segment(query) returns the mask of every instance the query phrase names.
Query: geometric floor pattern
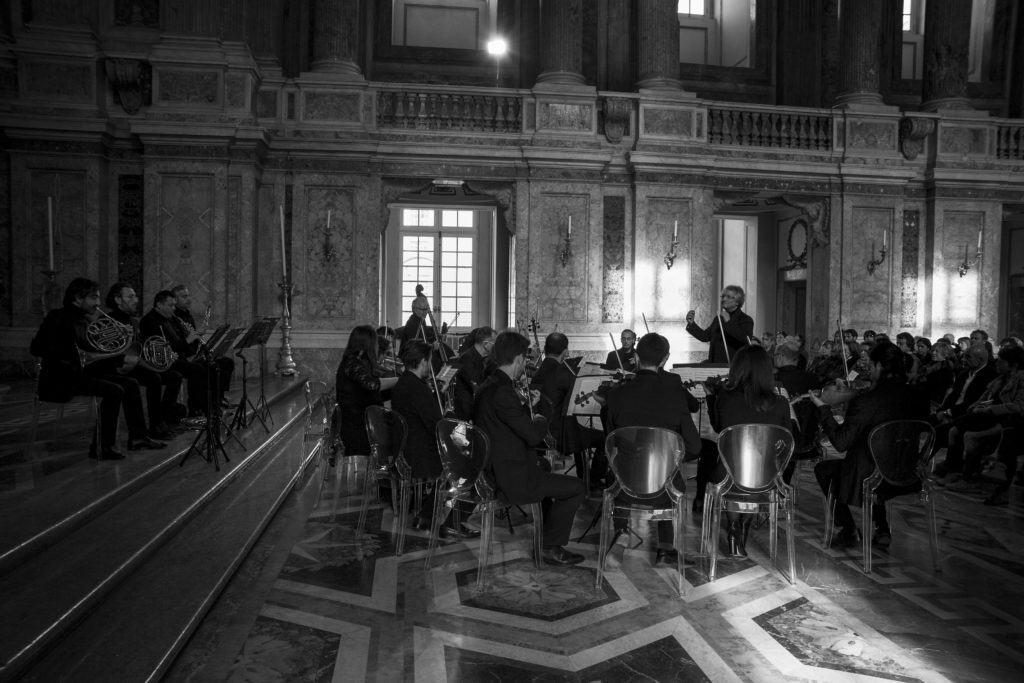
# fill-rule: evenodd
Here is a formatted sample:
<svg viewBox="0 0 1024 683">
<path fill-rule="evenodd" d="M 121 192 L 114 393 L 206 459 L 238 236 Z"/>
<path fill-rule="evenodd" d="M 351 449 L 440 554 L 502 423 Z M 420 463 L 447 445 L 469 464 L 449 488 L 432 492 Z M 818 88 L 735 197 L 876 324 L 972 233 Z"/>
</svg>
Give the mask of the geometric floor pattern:
<svg viewBox="0 0 1024 683">
<path fill-rule="evenodd" d="M 931 571 L 924 516 L 913 505 L 894 506 L 892 553 L 875 549 L 873 574 L 863 574 L 859 550 L 821 549 L 821 499 L 806 472 L 801 487 L 796 528 L 797 582 L 792 586 L 767 557 L 767 528 L 752 531 L 747 561 L 720 561 L 718 580 L 709 584 L 699 563 L 685 568 L 686 597 L 677 597 L 674 564 L 655 564 L 647 544 L 631 551 L 617 545 L 610 555 L 603 584 L 595 588 L 596 533 L 569 545 L 588 559 L 577 567 L 535 567 L 529 554 L 531 525 L 520 519 L 513 534 L 497 524 L 485 590 L 476 591 L 477 541 L 441 544 L 425 571 L 426 536 L 410 529 L 401 558 L 395 558 L 394 519 L 389 509 L 372 509 L 364 534 L 354 534 L 358 509 L 341 507 L 334 518 L 329 502 L 307 516 L 259 601 L 258 611 L 228 650 L 232 660 L 218 680 L 401 681 L 956 681 L 1019 681 L 1024 661 L 1024 535 L 1019 500 L 1008 508 L 985 508 L 976 497 L 940 493 L 942 573 Z M 577 532 L 585 528 L 598 502 L 590 499 L 576 518 Z M 700 522 L 687 517 L 688 551 L 696 549 Z"/>
</svg>

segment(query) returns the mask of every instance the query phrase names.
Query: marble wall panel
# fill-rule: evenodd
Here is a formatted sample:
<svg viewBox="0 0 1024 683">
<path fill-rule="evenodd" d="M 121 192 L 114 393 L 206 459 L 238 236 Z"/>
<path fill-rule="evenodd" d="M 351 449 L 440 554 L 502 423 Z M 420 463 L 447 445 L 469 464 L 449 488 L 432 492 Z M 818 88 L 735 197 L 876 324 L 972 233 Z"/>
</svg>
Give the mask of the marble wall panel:
<svg viewBox="0 0 1024 683">
<path fill-rule="evenodd" d="M 22 88 L 23 94 L 28 97 L 38 96 L 57 97 L 62 99 L 83 102 L 91 102 L 94 98 L 94 85 L 95 81 L 92 68 L 78 63 L 49 61 L 36 61 L 28 60 L 20 64 L 20 73 L 18 81 Z"/>
<path fill-rule="evenodd" d="M 898 247 L 896 236 L 902 232 L 897 230 L 895 209 L 889 207 L 852 204 L 849 208 L 849 216 L 842 239 L 842 258 L 843 262 L 840 318 L 844 328 L 888 330 L 892 327 L 893 308 L 896 304 L 892 295 L 892 278 L 903 252 Z M 877 259 L 883 244 L 883 235 L 886 235 L 888 254 L 884 262 L 877 266 L 873 274 L 867 271 L 867 262 L 872 259 Z"/>
<path fill-rule="evenodd" d="M 638 310 L 643 311 L 649 322 L 681 322 L 689 307 L 683 304 L 691 290 L 690 282 L 695 254 L 693 208 L 692 201 L 688 198 L 647 195 L 643 215 L 638 215 L 635 236 L 634 269 L 634 283 Z M 663 261 L 671 247 L 675 234 L 676 258 L 670 270 Z"/>
<path fill-rule="evenodd" d="M 241 74 L 228 74 L 225 78 L 225 102 L 226 106 L 234 108 L 248 108 L 249 99 L 250 81 L 249 77 Z"/>
<path fill-rule="evenodd" d="M 257 100 L 257 116 L 260 118 L 276 118 L 279 116 L 278 109 L 278 90 L 262 90 L 258 93 Z"/>
<path fill-rule="evenodd" d="M 220 99 L 220 72 L 212 70 L 197 70 L 167 69 L 161 68 L 156 70 L 157 74 L 156 92 L 158 101 L 166 103 L 196 104 L 216 104 Z"/>
<path fill-rule="evenodd" d="M 117 180 L 117 279 L 132 284 L 142 304 L 142 310 L 146 310 L 147 293 L 144 287 L 144 183 L 142 174 L 119 174 Z"/>
<path fill-rule="evenodd" d="M 311 121 L 337 121 L 360 122 L 361 96 L 355 93 L 343 93 L 317 92 L 304 92 L 303 119 Z"/>
<path fill-rule="evenodd" d="M 306 185 L 304 207 L 306 218 L 296 236 L 301 245 L 295 251 L 299 259 L 295 271 L 297 284 L 305 293 L 296 303 L 297 312 L 302 315 L 296 319 L 316 322 L 317 326 L 335 324 L 340 319 L 351 318 L 354 313 L 352 297 L 345 294 L 353 291 L 355 272 L 362 270 L 355 261 L 356 236 L 359 219 L 356 207 L 356 187 L 327 187 Z"/>
<path fill-rule="evenodd" d="M 903 215 L 903 256 L 901 265 L 902 283 L 900 322 L 902 329 L 917 327 L 919 262 L 921 233 L 920 228 L 920 210 L 904 210 Z"/>
<path fill-rule="evenodd" d="M 14 282 L 13 275 L 11 246 L 13 238 L 13 225 L 10 219 L 11 215 L 11 197 L 10 193 L 11 179 L 9 156 L 0 154 L 0 326 L 12 326 Z"/>
<path fill-rule="evenodd" d="M 1001 205 L 985 202 L 971 202 L 957 201 L 935 207 L 935 233 L 932 278 L 932 335 L 939 336 L 948 332 L 961 336 L 976 328 L 988 329 L 991 334 L 997 330 L 999 285 L 1001 216 Z M 956 268 L 966 260 L 972 262 L 971 267 L 962 278 Z M 980 261 L 974 262 L 978 247 L 979 233 L 981 237 L 983 255 Z"/>
<path fill-rule="evenodd" d="M 944 123 L 940 126 L 938 152 L 942 154 L 951 154 L 961 156 L 977 156 L 986 154 L 989 128 L 985 127 L 952 126 Z"/>
<path fill-rule="evenodd" d="M 155 211 L 152 237 L 147 233 L 147 263 L 155 263 L 156 268 L 148 270 L 146 288 L 152 292 L 181 283 L 188 285 L 193 301 L 193 310 L 197 318 L 204 314 L 207 306 L 211 306 L 213 318 L 218 319 L 225 317 L 225 295 L 224 286 L 226 263 L 217 257 L 217 252 L 223 253 L 224 225 L 217 218 L 217 199 L 219 178 L 211 173 L 158 173 L 155 179 Z"/>
<path fill-rule="evenodd" d="M 592 292 L 596 291 L 590 280 L 592 275 L 599 270 L 601 228 L 589 194 L 582 192 L 544 191 L 535 197 L 529 228 L 531 234 L 529 243 L 530 299 L 527 310 L 518 311 L 519 318 L 526 320 L 535 315 L 540 321 L 562 321 L 568 323 L 585 323 L 588 319 L 588 304 Z M 570 216 L 572 220 L 570 252 L 564 267 L 559 256 L 565 248 Z"/>
<path fill-rule="evenodd" d="M 697 132 L 697 122 L 703 118 L 699 113 L 693 110 L 684 110 L 673 108 L 643 106 L 642 134 L 646 136 L 661 136 L 679 139 L 692 139 L 700 136 Z"/>
<path fill-rule="evenodd" d="M 626 274 L 626 218 L 625 214 L 626 198 L 622 196 L 605 196 L 603 208 L 603 253 L 601 322 L 622 322 L 624 314 L 624 293 Z"/>
<path fill-rule="evenodd" d="M 861 121 L 854 119 L 848 121 L 846 141 L 848 147 L 852 149 L 865 149 L 895 151 L 898 138 L 898 122 Z"/>
<path fill-rule="evenodd" d="M 590 104 L 556 103 L 552 102 L 540 102 L 537 106 L 537 129 L 542 130 L 551 130 L 589 132 L 594 128 L 595 108 Z"/>
</svg>

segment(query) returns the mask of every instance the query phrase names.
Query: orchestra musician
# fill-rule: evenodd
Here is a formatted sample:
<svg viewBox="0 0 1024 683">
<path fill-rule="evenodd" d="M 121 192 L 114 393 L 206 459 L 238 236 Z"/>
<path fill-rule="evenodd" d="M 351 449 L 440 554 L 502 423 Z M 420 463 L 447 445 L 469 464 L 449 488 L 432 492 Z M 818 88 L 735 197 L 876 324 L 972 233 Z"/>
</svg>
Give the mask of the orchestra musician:
<svg viewBox="0 0 1024 683">
<path fill-rule="evenodd" d="M 493 364 L 488 361 L 498 333 L 488 325 L 474 329 L 467 337 L 467 347 L 458 358 L 459 369 L 454 380 L 454 399 L 453 404 L 455 418 L 462 420 L 472 420 L 474 402 L 476 395 L 484 381 L 493 370 Z"/>
<path fill-rule="evenodd" d="M 696 459 L 702 452 L 702 442 L 689 412 L 689 395 L 677 374 L 660 372 L 669 357 L 670 345 L 666 338 L 656 333 L 648 333 L 641 338 L 636 350 L 639 368 L 634 379 L 612 388 L 607 394 L 607 427 L 609 432 L 621 427 L 636 426 L 664 428 L 680 434 L 683 440 L 686 460 Z M 674 558 L 672 521 L 659 521 L 657 526 L 658 540 L 656 562 Z M 641 501 L 659 507 L 669 506 L 668 495 L 663 493 L 660 499 Z M 686 485 L 681 473 L 677 472 L 674 483 L 677 490 L 683 491 Z M 617 531 L 625 529 L 627 520 L 615 516 L 614 523 Z M 637 502 L 621 492 L 617 499 L 626 503 Z"/>
<path fill-rule="evenodd" d="M 178 284 L 170 289 L 175 298 L 174 311 L 175 319 L 180 323 L 186 336 L 192 333 L 196 333 L 196 338 L 191 344 L 193 348 L 191 356 L 196 358 L 201 348 L 203 330 L 198 329 L 191 311 L 192 302 L 188 288 L 182 284 Z M 226 354 L 215 359 L 217 371 L 214 378 L 216 382 L 214 396 L 219 398 L 222 407 L 230 407 L 230 403 L 224 397 L 230 386 L 234 368 L 234 360 Z M 204 323 L 204 328 L 208 322 L 208 318 Z"/>
<path fill-rule="evenodd" d="M 384 400 L 382 392 L 390 390 L 398 382 L 396 377 L 381 377 L 383 373 L 378 364 L 377 355 L 378 343 L 375 329 L 369 325 L 359 325 L 352 330 L 336 373 L 336 399 L 339 409 L 340 423 L 340 436 L 348 455 L 369 455 L 370 447 L 364 416 L 365 410 L 369 405 L 383 405 Z"/>
<path fill-rule="evenodd" d="M 636 339 L 636 335 L 634 331 L 630 329 L 625 329 L 621 332 L 620 341 L 622 345 L 619 349 L 609 352 L 602 368 L 610 370 L 615 370 L 622 369 L 629 372 L 636 372 L 638 363 L 637 358 L 637 352 L 635 348 Z"/>
<path fill-rule="evenodd" d="M 604 453 L 604 435 L 602 431 L 581 425 L 574 415 L 566 415 L 568 403 L 573 399 L 571 394 L 575 381 L 575 372 L 566 363 L 569 341 L 566 335 L 560 332 L 552 332 L 545 337 L 544 350 L 545 358 L 532 378 L 531 386 L 537 387 L 550 404 L 549 415 L 550 432 L 557 442 L 561 453 L 573 454 L 577 475 L 582 478 L 585 465 L 584 450 L 591 448 L 595 449 L 588 477 L 594 486 L 601 486 L 607 472 L 607 460 Z"/>
<path fill-rule="evenodd" d="M 408 431 L 404 452 L 404 456 L 411 467 L 413 477 L 417 479 L 435 479 L 443 474 L 436 436 L 436 425 L 443 418 L 436 394 L 427 387 L 431 377 L 430 357 L 431 349 L 429 344 L 414 340 L 404 346 L 400 357 L 405 369 L 391 392 L 391 408 L 405 419 Z M 478 537 L 480 532 L 461 523 L 472 514 L 474 506 L 464 501 L 458 501 L 455 509 L 447 515 L 440 526 L 440 536 L 465 539 Z M 429 530 L 433 513 L 435 491 L 422 495 L 422 504 L 413 525 L 418 530 Z"/>
<path fill-rule="evenodd" d="M 199 333 L 193 331 L 188 333 L 174 315 L 175 298 L 171 290 L 159 290 L 154 297 L 153 308 L 143 316 L 140 322 L 140 333 L 144 344 L 152 335 L 164 338 L 177 357 L 170 369 L 187 379 L 188 411 L 190 417 L 207 416 L 207 390 L 209 379 L 206 365 L 190 359 Z M 219 408 L 217 405 L 209 408 Z"/>
<path fill-rule="evenodd" d="M 444 364 L 455 355 L 453 350 L 442 342 L 438 336 L 441 331 L 435 327 L 429 301 L 423 293 L 423 285 L 417 285 L 415 290 L 416 295 L 411 304 L 411 313 L 399 334 L 400 342 L 404 344 L 414 339 L 419 338 L 432 345 L 434 352 L 432 356 L 432 361 L 434 372 L 439 372 Z"/>
<path fill-rule="evenodd" d="M 100 299 L 98 282 L 78 276 L 71 281 L 65 291 L 62 308 L 50 310 L 30 344 L 31 354 L 41 358 L 41 369 L 38 387 L 40 400 L 66 403 L 79 394 L 100 397 L 100 422 L 99 439 L 94 434 L 89 453 L 90 459 L 117 460 L 125 458 L 123 453 L 115 448 L 118 416 L 121 406 L 125 406 L 125 417 L 129 429 L 128 450 L 164 448 L 166 444 L 147 438 L 138 382 L 120 374 L 102 372 L 83 364 L 81 349 L 88 345 L 86 331 L 90 316 L 96 314 Z"/>
<path fill-rule="evenodd" d="M 474 423 L 489 436 L 492 452 L 490 471 L 498 487 L 510 503 L 523 505 L 542 501 L 544 521 L 542 560 L 547 564 L 570 565 L 583 561 L 583 556 L 565 549 L 576 512 L 585 498 L 584 488 L 579 478 L 546 472 L 534 448 L 543 442 L 548 430 L 547 420 L 541 415 L 533 414 L 529 405 L 524 405 L 515 386 L 525 371 L 529 341 L 517 332 L 507 331 L 497 335 L 492 353 L 497 369 L 480 390 L 475 406 Z M 539 399 L 539 392 L 533 390 L 526 399 L 533 404 Z"/>
<path fill-rule="evenodd" d="M 177 412 L 177 399 L 183 379 L 181 374 L 172 369 L 158 372 L 136 363 L 134 368 L 126 373 L 145 388 L 146 400 L 150 426 L 149 433 L 153 439 L 171 439 L 178 433 L 174 426 L 180 422 Z M 132 286 L 128 283 L 120 281 L 114 283 L 108 291 L 105 301 L 111 317 L 118 322 L 133 329 L 137 340 L 140 320 L 136 315 L 138 307 L 138 297 Z"/>
<path fill-rule="evenodd" d="M 729 363 L 733 355 L 741 348 L 748 344 L 748 338 L 754 334 L 754 320 L 741 310 L 745 297 L 744 289 L 735 285 L 728 285 L 723 290 L 720 297 L 721 308 L 719 313 L 707 328 L 701 328 L 695 322 L 695 310 L 687 311 L 686 318 L 687 323 L 686 331 L 699 340 L 710 344 L 707 363 Z"/>
</svg>

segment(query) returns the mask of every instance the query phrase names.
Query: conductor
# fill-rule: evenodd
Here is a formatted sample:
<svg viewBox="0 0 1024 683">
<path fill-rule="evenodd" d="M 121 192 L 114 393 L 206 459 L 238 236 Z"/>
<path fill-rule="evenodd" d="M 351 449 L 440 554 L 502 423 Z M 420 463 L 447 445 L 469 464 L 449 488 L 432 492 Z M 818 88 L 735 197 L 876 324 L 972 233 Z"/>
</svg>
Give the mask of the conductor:
<svg viewBox="0 0 1024 683">
<path fill-rule="evenodd" d="M 695 311 L 691 310 L 686 313 L 687 332 L 700 341 L 710 343 L 708 363 L 729 363 L 733 354 L 748 343 L 748 337 L 753 336 L 754 320 L 741 310 L 745 297 L 744 289 L 735 285 L 728 285 L 723 290 L 720 298 L 721 310 L 709 327 L 703 329 L 695 323 Z"/>
</svg>

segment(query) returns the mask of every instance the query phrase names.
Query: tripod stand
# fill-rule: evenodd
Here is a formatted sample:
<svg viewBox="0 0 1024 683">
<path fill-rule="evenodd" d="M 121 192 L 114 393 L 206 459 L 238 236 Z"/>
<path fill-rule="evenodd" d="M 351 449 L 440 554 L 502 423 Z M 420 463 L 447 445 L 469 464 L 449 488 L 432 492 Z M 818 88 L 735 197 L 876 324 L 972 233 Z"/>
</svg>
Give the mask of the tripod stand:
<svg viewBox="0 0 1024 683">
<path fill-rule="evenodd" d="M 223 423 L 219 397 L 219 374 L 216 359 L 206 344 L 200 341 L 200 354 L 206 369 L 206 402 L 207 414 L 205 425 L 197 434 L 191 445 L 179 463 L 180 468 L 193 452 L 199 452 L 201 457 L 208 462 L 212 462 L 216 471 L 221 471 L 217 454 L 218 449 L 223 456 L 225 463 L 230 462 L 226 452 L 221 434 L 222 429 L 241 446 L 245 447 L 229 426 Z"/>
<path fill-rule="evenodd" d="M 259 332 L 262 322 L 256 321 L 236 346 L 236 357 L 241 359 L 242 367 L 241 395 L 231 427 L 235 429 L 249 426 L 255 419 L 259 419 L 265 430 L 269 433 L 269 429 L 263 417 L 262 412 L 247 396 L 247 359 L 244 353 L 245 349 L 250 347 L 254 338 Z M 247 418 L 248 408 L 253 411 Z M 261 399 L 265 404 L 265 399 Z"/>
</svg>

